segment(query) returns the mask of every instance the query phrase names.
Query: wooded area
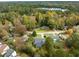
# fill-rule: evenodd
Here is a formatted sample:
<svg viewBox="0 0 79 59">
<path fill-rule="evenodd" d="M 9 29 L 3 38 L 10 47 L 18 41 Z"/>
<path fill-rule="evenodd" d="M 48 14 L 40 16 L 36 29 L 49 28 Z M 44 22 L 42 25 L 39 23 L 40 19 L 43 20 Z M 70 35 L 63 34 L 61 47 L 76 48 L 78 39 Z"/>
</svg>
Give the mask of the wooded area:
<svg viewBox="0 0 79 59">
<path fill-rule="evenodd" d="M 75 29 L 74 27 L 79 25 L 79 2 L 74 2 L 76 1 L 71 2 L 67 1 L 68 2 L 61 1 L 63 2 L 59 1 L 61 2 L 54 1 L 42 2 L 41 1 L 37 2 L 20 2 L 16 1 L 18 2 L 0 2 L 0 41 L 1 43 L 5 43 L 6 44 L 17 52 L 17 56 L 28 57 L 39 57 L 37 56 L 42 57 L 74 57 L 72 56 L 78 57 L 79 55 L 79 33 L 78 31 L 79 29 Z M 42 27 L 45 26 L 44 30 L 51 31 L 53 32 L 55 30 L 65 31 L 64 33 L 54 34 L 57 35 L 68 35 L 68 37 L 69 38 L 65 39 L 58 37 L 61 39 L 59 40 L 54 41 L 53 36 L 52 37 L 45 35 L 43 36 L 45 37 L 41 39 L 45 39 L 45 43 L 43 40 L 42 42 L 41 44 L 42 44 L 42 46 L 40 48 L 34 44 L 37 44 L 35 40 L 34 39 L 39 36 L 38 35 L 37 31 L 34 29 L 38 29 Z M 58 8 L 67 9 L 67 11 L 50 10 L 41 10 L 37 8 Z M 29 31 L 34 33 L 31 34 L 28 34 Z M 42 31 L 41 29 L 40 31 Z M 40 38 L 42 37 L 38 37 Z M 41 41 L 39 41 L 40 43 Z M 43 43 L 44 43 L 43 45 L 42 43 Z"/>
</svg>

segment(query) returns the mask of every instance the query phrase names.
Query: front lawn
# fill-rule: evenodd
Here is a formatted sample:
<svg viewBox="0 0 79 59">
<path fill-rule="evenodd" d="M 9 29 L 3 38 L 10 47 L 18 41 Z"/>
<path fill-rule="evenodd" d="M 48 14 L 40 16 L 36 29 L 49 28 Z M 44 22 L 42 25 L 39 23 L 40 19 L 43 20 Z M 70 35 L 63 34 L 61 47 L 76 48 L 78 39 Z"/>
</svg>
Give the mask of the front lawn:
<svg viewBox="0 0 79 59">
<path fill-rule="evenodd" d="M 35 29 L 35 30 L 37 33 L 42 32 L 47 32 L 52 30 L 43 29 L 37 28 L 39 29 Z"/>
</svg>

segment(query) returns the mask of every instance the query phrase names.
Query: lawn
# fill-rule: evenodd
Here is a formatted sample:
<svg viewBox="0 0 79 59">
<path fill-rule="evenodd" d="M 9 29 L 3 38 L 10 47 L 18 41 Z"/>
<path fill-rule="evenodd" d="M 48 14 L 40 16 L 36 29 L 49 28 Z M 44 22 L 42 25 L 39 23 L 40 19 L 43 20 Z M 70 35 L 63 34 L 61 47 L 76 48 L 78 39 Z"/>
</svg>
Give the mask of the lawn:
<svg viewBox="0 0 79 59">
<path fill-rule="evenodd" d="M 47 32 L 52 30 L 41 29 L 39 28 L 34 30 L 38 33 L 43 32 Z"/>
</svg>

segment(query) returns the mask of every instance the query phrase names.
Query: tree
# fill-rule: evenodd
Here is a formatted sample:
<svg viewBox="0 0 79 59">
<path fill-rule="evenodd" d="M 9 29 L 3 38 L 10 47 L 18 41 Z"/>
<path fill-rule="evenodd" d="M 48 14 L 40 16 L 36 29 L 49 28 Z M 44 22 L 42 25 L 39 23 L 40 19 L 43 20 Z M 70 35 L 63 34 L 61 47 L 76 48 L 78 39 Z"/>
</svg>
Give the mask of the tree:
<svg viewBox="0 0 79 59">
<path fill-rule="evenodd" d="M 73 48 L 71 47 L 78 49 L 79 49 L 79 45 L 78 47 L 79 41 L 79 34 L 77 33 L 73 33 L 71 37 L 66 40 L 65 43 L 68 49 L 69 48 Z"/>
<path fill-rule="evenodd" d="M 37 36 L 37 35 L 36 31 L 33 31 L 32 36 L 35 36 L 33 37 Z"/>
<path fill-rule="evenodd" d="M 21 50 L 21 52 L 27 54 L 29 56 L 33 57 L 35 54 L 36 53 L 36 49 L 33 45 L 34 40 L 33 39 L 31 36 L 25 44 L 25 45 Z"/>
<path fill-rule="evenodd" d="M 5 30 L 4 29 L 0 29 L 0 38 L 4 41 L 6 41 L 8 38 L 7 37 L 9 33 Z"/>
<path fill-rule="evenodd" d="M 73 26 L 77 24 L 78 24 L 79 21 L 77 15 L 75 13 L 71 13 L 66 19 L 65 21 L 65 25 L 68 26 Z"/>
<path fill-rule="evenodd" d="M 23 24 L 25 24 L 27 29 L 30 30 L 34 29 L 36 27 L 36 23 L 35 16 L 29 16 L 23 15 Z"/>
<path fill-rule="evenodd" d="M 41 24 L 41 23 L 43 20 L 44 19 L 44 15 L 42 13 L 38 12 L 37 14 L 36 12 L 36 20 L 39 24 L 40 26 Z"/>
<path fill-rule="evenodd" d="M 65 33 L 69 35 L 70 37 L 72 35 L 74 30 L 72 29 L 68 29 Z"/>
<path fill-rule="evenodd" d="M 27 54 L 32 57 L 34 56 L 36 50 L 33 46 L 33 45 L 28 42 L 27 44 L 26 42 L 26 46 L 23 51 Z"/>
<path fill-rule="evenodd" d="M 46 57 L 47 52 L 44 47 L 40 47 L 42 48 L 36 50 L 36 52 L 39 56 L 44 57 Z"/>
<path fill-rule="evenodd" d="M 57 21 L 56 19 L 57 23 L 57 29 L 62 30 L 64 29 L 64 24 L 65 26 L 64 19 L 63 18 L 59 18 Z"/>
<path fill-rule="evenodd" d="M 4 30 L 9 31 L 9 21 L 5 20 L 4 19 L 3 29 L 6 29 Z"/>
<path fill-rule="evenodd" d="M 14 39 L 14 43 L 13 44 L 17 52 L 18 51 L 22 51 L 25 47 L 25 42 L 20 38 L 22 37 L 15 37 Z"/>
<path fill-rule="evenodd" d="M 54 57 L 68 57 L 69 55 L 68 51 L 64 51 L 64 49 L 56 49 L 54 55 Z"/>
<path fill-rule="evenodd" d="M 54 44 L 54 48 L 57 49 L 64 49 L 64 42 L 61 40 L 56 40 Z"/>
<path fill-rule="evenodd" d="M 15 31 L 14 32 L 22 35 L 26 32 L 26 28 L 25 25 L 23 25 L 19 19 L 15 19 L 17 20 L 14 20 L 14 24 L 15 28 L 14 29 Z"/>
<path fill-rule="evenodd" d="M 54 19 L 49 19 L 48 24 L 49 28 L 52 29 L 56 29 L 56 25 L 57 27 L 56 22 Z"/>
<path fill-rule="evenodd" d="M 13 39 L 9 39 L 11 40 L 7 39 L 6 43 L 10 48 L 15 49 L 15 48 L 14 44 Z"/>
<path fill-rule="evenodd" d="M 47 52 L 46 56 L 52 56 L 54 52 L 53 53 L 54 48 L 54 44 L 53 40 L 49 37 L 47 37 L 45 43 L 45 49 Z"/>
<path fill-rule="evenodd" d="M 71 49 L 69 52 L 71 54 L 76 57 L 79 57 L 79 53 L 78 49 L 72 48 Z"/>
<path fill-rule="evenodd" d="M 53 11 L 47 11 L 46 14 L 46 16 L 50 19 L 53 17 L 57 16 L 57 13 Z"/>
</svg>

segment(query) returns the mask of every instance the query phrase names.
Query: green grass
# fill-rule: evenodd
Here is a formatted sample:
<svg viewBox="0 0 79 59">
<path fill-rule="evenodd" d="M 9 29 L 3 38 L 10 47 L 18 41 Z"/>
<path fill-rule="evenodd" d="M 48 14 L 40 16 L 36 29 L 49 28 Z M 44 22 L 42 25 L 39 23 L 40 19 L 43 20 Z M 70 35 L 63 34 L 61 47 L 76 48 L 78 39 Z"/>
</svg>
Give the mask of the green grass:
<svg viewBox="0 0 79 59">
<path fill-rule="evenodd" d="M 37 34 L 37 37 L 41 37 L 41 35 Z"/>
<path fill-rule="evenodd" d="M 42 32 L 46 32 L 51 30 L 46 30 L 38 28 L 39 29 L 35 29 L 35 30 L 37 33 Z"/>
</svg>

